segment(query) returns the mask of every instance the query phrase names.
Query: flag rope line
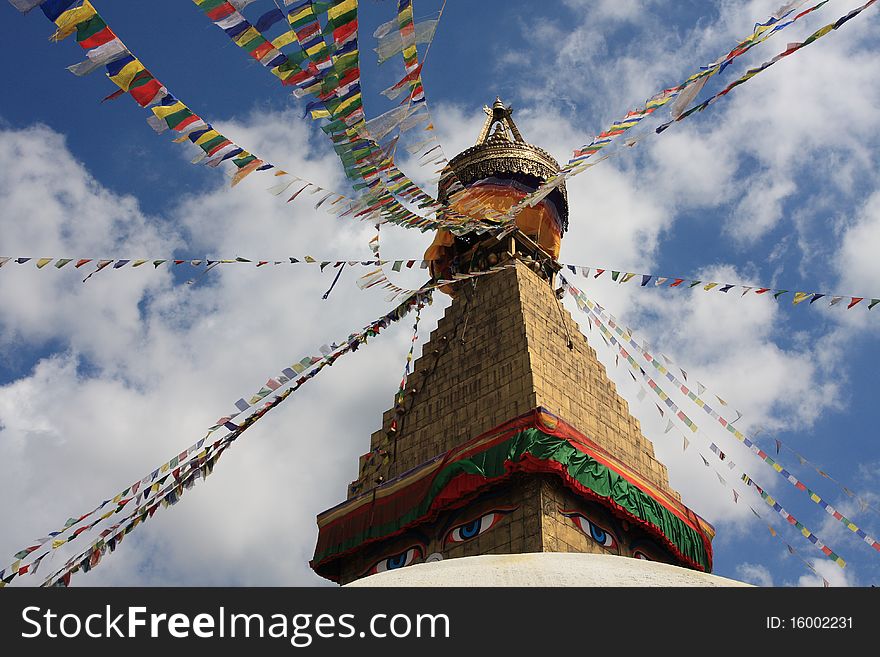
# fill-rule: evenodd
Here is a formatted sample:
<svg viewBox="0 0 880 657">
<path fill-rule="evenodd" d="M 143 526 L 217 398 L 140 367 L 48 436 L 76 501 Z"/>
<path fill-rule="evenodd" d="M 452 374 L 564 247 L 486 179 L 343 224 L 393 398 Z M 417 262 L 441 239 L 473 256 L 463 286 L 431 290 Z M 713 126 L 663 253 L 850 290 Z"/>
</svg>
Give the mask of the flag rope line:
<svg viewBox="0 0 880 657">
<path fill-rule="evenodd" d="M 204 457 L 199 451 L 210 434 L 222 425 L 230 431 L 217 443 L 230 443 L 266 413 L 345 353 L 356 351 L 359 346 L 379 334 L 380 330 L 405 317 L 413 307 L 430 303 L 432 292 L 411 295 L 394 309 L 332 349 L 322 349 L 323 358 L 312 358 L 309 367 L 301 370 L 302 375 L 292 385 L 276 395 L 272 401 L 265 403 L 237 424 L 231 422 L 232 418 L 247 410 L 254 404 L 245 403 L 243 410 L 236 402 L 239 413 L 225 417 L 209 430 L 206 436 L 178 456 L 174 457 L 119 493 L 111 500 L 105 500 L 94 509 L 76 519 L 71 518 L 64 526 L 17 553 L 12 564 L 0 571 L 0 586 L 4 586 L 15 577 L 27 573 L 31 565 L 46 556 L 47 552 L 25 565 L 21 565 L 21 560 L 38 551 L 52 540 L 49 551 L 54 551 L 114 515 L 123 511 L 131 500 L 149 496 L 148 489 L 155 493 L 160 490 L 160 483 L 172 475 L 176 481 L 180 471 L 185 468 L 192 469 L 192 463 Z M 57 538 L 108 505 L 112 502 L 117 505 L 115 510 L 111 509 L 90 524 L 78 527 L 67 539 Z M 274 392 L 294 381 L 282 374 L 274 379 L 277 385 L 268 392 Z M 106 538 L 107 534 L 96 540 L 86 552 L 90 552 L 100 542 Z"/>
<path fill-rule="evenodd" d="M 714 419 L 733 436 L 780 476 L 793 486 L 804 493 L 827 513 L 854 533 L 876 551 L 880 552 L 880 542 L 873 538 L 788 471 L 716 411 L 709 406 L 696 394 L 661 363 L 633 340 L 631 331 L 624 332 L 611 315 L 565 281 L 564 284 L 581 309 L 592 315 L 593 319 L 605 326 L 602 319 L 626 343 L 638 352 L 645 360 L 674 385 L 691 401 Z M 698 426 L 682 411 L 675 404 L 653 379 L 649 379 L 649 385 L 691 430 L 696 432 Z M 757 489 L 764 495 L 763 490 L 756 485 Z M 622 351 L 624 345 L 618 343 Z"/>
<path fill-rule="evenodd" d="M 643 373 L 642 369 L 623 346 L 605 326 L 598 314 L 592 314 L 593 318 L 606 338 L 618 347 L 620 353 L 630 364 L 634 371 L 638 370 L 648 386 L 672 412 L 672 416 L 686 426 L 693 433 L 697 433 L 698 427 L 675 403 L 647 373 Z M 839 555 L 819 539 L 817 535 L 810 530 L 785 509 L 753 480 L 744 473 L 743 480 L 749 485 L 754 485 L 765 503 L 799 530 L 801 534 L 841 568 L 845 567 L 846 563 Z M 575 288 L 564 282 L 565 287 L 585 313 L 591 314 L 590 305 L 594 303 L 587 298 Z"/>
</svg>

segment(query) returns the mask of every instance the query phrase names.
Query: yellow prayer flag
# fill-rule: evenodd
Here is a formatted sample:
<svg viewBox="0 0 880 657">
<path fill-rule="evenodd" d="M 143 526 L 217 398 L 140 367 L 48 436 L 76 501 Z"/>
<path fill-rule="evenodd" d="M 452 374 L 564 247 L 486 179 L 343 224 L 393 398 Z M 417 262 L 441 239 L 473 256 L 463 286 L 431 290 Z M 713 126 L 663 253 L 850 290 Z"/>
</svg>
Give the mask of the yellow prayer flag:
<svg viewBox="0 0 880 657">
<path fill-rule="evenodd" d="M 67 541 L 65 540 L 59 540 L 57 539 L 52 541 L 52 549 L 56 549 L 59 548 L 67 543 Z"/>
<path fill-rule="evenodd" d="M 195 144 L 199 145 L 217 137 L 221 134 L 217 131 L 212 129 L 208 131 L 196 140 Z"/>
<path fill-rule="evenodd" d="M 291 30 L 271 41 L 272 44 L 275 48 L 280 49 L 286 46 L 297 42 L 297 38 L 295 33 Z"/>
<path fill-rule="evenodd" d="M 74 33 L 78 24 L 91 18 L 97 14 L 97 12 L 88 0 L 86 0 L 81 6 L 67 10 L 57 17 L 55 23 L 58 28 L 51 38 L 52 41 L 59 41 L 64 39 Z"/>
<path fill-rule="evenodd" d="M 37 268 L 40 269 L 44 267 L 52 261 L 52 258 L 41 258 L 37 260 L 36 265 Z"/>
<path fill-rule="evenodd" d="M 817 39 L 827 34 L 835 28 L 835 24 L 828 24 L 817 31 L 811 36 L 815 39 Z"/>
<path fill-rule="evenodd" d="M 342 0 L 328 10 L 328 18 L 332 20 L 345 13 L 357 9 L 357 0 Z"/>
<path fill-rule="evenodd" d="M 136 75 L 146 69 L 139 60 L 136 59 L 126 65 L 114 76 L 108 76 L 118 87 L 124 91 L 128 91 L 132 81 Z"/>
<path fill-rule="evenodd" d="M 260 36 L 260 34 L 253 26 L 249 26 L 244 32 L 237 36 L 233 40 L 237 45 L 241 46 Z"/>
<path fill-rule="evenodd" d="M 279 78 L 280 80 L 285 81 L 297 73 L 297 70 L 282 70 L 280 66 L 276 66 L 270 70 L 272 74 Z"/>
<path fill-rule="evenodd" d="M 159 118 L 163 119 L 169 115 L 182 110 L 187 109 L 186 105 L 179 101 L 175 103 L 167 106 L 158 105 L 151 107 L 152 112 Z"/>
<path fill-rule="evenodd" d="M 313 9 L 311 5 L 307 5 L 302 9 L 295 14 L 291 12 L 288 16 L 288 20 L 291 25 L 299 21 L 304 18 L 314 14 Z"/>
<path fill-rule="evenodd" d="M 315 45 L 305 50 L 306 54 L 310 57 L 313 57 L 318 54 L 322 52 L 326 49 L 326 44 L 322 41 Z"/>
<path fill-rule="evenodd" d="M 717 283 L 711 282 L 713 283 L 709 283 L 704 286 L 704 290 L 708 291 L 717 286 L 719 284 Z"/>
<path fill-rule="evenodd" d="M 811 297 L 813 293 L 799 292 L 795 292 L 793 300 L 793 305 L 797 305 L 803 301 Z"/>
<path fill-rule="evenodd" d="M 318 81 L 309 86 L 305 88 L 301 89 L 303 95 L 319 93 L 322 87 L 322 82 Z"/>
</svg>

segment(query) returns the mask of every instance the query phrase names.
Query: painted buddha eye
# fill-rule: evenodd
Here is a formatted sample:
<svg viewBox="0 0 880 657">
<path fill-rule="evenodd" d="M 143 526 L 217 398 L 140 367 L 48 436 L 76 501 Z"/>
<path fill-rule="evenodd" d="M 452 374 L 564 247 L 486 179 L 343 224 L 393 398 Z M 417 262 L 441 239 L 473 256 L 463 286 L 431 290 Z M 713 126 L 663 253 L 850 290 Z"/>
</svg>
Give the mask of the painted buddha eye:
<svg viewBox="0 0 880 657">
<path fill-rule="evenodd" d="M 496 525 L 510 510 L 497 510 L 486 514 L 469 522 L 459 525 L 450 530 L 443 544 L 450 544 L 466 542 L 487 531 Z"/>
<path fill-rule="evenodd" d="M 636 551 L 633 553 L 633 557 L 637 559 L 645 560 L 649 560 L 654 561 L 644 553 L 640 551 Z"/>
<path fill-rule="evenodd" d="M 618 543 L 616 539 L 612 533 L 604 529 L 579 512 L 573 511 L 561 511 L 562 514 L 572 519 L 581 531 L 597 543 L 602 546 L 609 549 L 617 549 Z"/>
<path fill-rule="evenodd" d="M 414 546 L 398 554 L 382 559 L 369 569 L 366 574 L 373 574 L 390 570 L 398 569 L 412 564 L 418 558 L 422 556 L 422 550 L 419 546 Z"/>
</svg>

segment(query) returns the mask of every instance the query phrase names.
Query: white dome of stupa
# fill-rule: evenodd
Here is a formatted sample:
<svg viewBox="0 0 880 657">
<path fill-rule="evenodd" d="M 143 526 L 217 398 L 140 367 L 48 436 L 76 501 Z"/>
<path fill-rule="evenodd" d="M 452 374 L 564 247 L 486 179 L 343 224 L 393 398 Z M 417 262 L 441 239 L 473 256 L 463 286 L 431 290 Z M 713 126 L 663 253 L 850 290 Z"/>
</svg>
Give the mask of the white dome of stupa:
<svg viewBox="0 0 880 657">
<path fill-rule="evenodd" d="M 543 552 L 536 553 L 471 556 L 423 563 L 383 572 L 359 579 L 347 585 L 353 587 L 560 587 L 564 586 L 585 587 L 739 587 L 752 585 L 719 576 L 658 562 L 604 554 Z"/>
</svg>

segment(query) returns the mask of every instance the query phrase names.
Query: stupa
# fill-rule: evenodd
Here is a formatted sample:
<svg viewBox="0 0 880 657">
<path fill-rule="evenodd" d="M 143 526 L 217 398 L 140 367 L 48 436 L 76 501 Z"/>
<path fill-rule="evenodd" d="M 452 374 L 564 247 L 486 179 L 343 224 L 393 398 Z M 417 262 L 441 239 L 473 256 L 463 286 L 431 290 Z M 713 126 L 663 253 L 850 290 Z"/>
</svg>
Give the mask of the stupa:
<svg viewBox="0 0 880 657">
<path fill-rule="evenodd" d="M 468 585 L 468 569 L 503 563 L 522 568 L 524 584 L 544 553 L 571 553 L 563 562 L 578 563 L 577 555 L 611 555 L 667 564 L 654 569 L 711 572 L 713 527 L 686 506 L 670 486 L 667 473 L 579 327 L 561 303 L 556 289 L 560 241 L 568 226 L 568 199 L 562 184 L 537 203 L 517 215 L 516 228 L 504 233 L 456 235 L 440 230 L 426 255 L 436 277 L 501 267 L 497 272 L 456 283 L 445 290 L 454 298 L 416 361 L 404 395 L 383 415 L 381 428 L 372 434 L 369 451 L 359 458 L 359 477 L 348 486 L 347 500 L 317 516 L 319 532 L 312 568 L 321 576 L 344 585 L 378 573 L 412 567 L 411 575 L 394 575 L 398 584 L 425 573 L 453 573 L 448 584 Z M 546 151 L 525 142 L 513 121 L 511 108 L 496 100 L 475 145 L 451 159 L 439 182 L 439 197 L 450 209 L 475 216 L 498 216 L 558 172 L 559 165 Z M 584 557 L 585 568 L 607 572 L 609 559 Z M 491 559 L 469 559 L 441 568 L 433 562 L 495 554 Z M 722 578 L 685 577 L 680 581 L 726 583 Z M 632 562 L 613 562 L 621 572 L 633 572 Z M 600 583 L 612 580 L 573 576 L 573 581 Z"/>
</svg>

